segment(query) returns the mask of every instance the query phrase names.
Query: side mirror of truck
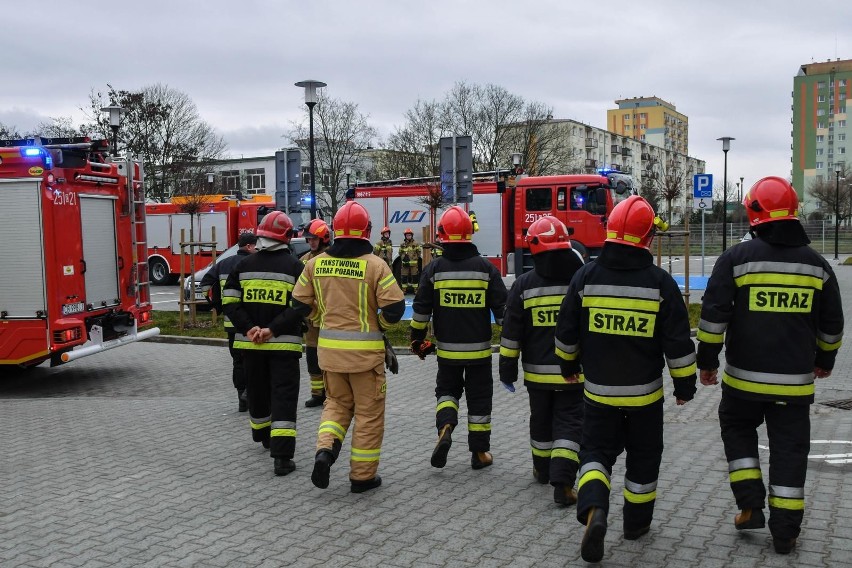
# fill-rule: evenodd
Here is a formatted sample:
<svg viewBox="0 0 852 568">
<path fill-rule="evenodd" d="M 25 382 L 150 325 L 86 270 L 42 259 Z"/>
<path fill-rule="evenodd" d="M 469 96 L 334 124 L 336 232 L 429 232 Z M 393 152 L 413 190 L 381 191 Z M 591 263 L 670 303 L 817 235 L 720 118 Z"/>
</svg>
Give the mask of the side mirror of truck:
<svg viewBox="0 0 852 568">
<path fill-rule="evenodd" d="M 606 195 L 606 189 L 602 188 L 597 188 L 595 198 L 596 196 L 596 204 L 606 206 L 607 202 Z"/>
</svg>

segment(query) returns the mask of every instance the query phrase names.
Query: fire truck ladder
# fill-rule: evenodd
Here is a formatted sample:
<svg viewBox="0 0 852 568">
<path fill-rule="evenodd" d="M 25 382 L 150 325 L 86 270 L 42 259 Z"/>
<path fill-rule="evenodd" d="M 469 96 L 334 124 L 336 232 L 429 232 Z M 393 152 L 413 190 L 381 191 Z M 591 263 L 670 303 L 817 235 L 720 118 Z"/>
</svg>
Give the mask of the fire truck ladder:
<svg viewBox="0 0 852 568">
<path fill-rule="evenodd" d="M 126 162 L 129 204 L 132 208 L 131 217 L 133 262 L 136 290 L 137 288 L 136 303 L 137 307 L 148 307 L 151 303 L 149 269 L 147 258 L 146 218 L 145 197 L 143 165 L 141 161 L 136 161 L 128 158 Z M 138 166 L 139 178 L 136 179 L 135 173 Z"/>
</svg>

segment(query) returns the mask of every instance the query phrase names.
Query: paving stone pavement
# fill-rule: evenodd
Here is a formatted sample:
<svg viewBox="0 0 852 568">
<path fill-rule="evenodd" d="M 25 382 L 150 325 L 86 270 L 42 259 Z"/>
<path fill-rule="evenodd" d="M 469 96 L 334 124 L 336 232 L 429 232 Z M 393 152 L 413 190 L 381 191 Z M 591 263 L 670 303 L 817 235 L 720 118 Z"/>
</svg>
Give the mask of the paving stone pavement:
<svg viewBox="0 0 852 568">
<path fill-rule="evenodd" d="M 300 408 L 295 473 L 275 478 L 270 457 L 250 439 L 247 415 L 236 412 L 237 400 L 226 369 L 230 361 L 226 348 L 142 342 L 55 368 L 37 368 L 0 381 L 0 567 L 255 567 L 584 566 L 578 551 L 583 529 L 570 509 L 553 504 L 551 488 L 538 485 L 532 478 L 527 429 L 528 402 L 523 388 L 511 395 L 496 387 L 493 424 L 494 467 L 473 472 L 461 429 L 444 470 L 429 467 L 434 440 L 434 359 L 401 358 L 401 373 L 388 378 L 387 428 L 380 469 L 385 484 L 375 491 L 353 496 L 348 485 L 348 438 L 327 490 L 314 489 L 309 479 L 320 410 Z M 622 456 L 614 471 L 612 507 L 603 566 L 804 567 L 852 566 L 852 464 L 829 464 L 826 457 L 809 459 L 805 521 L 797 550 L 788 557 L 775 555 L 767 529 L 737 534 L 732 521 L 736 508 L 730 491 L 716 412 L 720 394 L 718 387 L 700 388 L 694 401 L 677 408 L 667 384 L 666 437 L 655 518 L 650 534 L 635 542 L 621 537 Z M 852 412 L 815 404 L 812 408 L 812 441 L 812 455 L 852 454 Z M 843 347 L 833 376 L 818 383 L 817 401 L 852 399 L 852 345 Z M 838 267 L 846 314 L 852 313 L 852 267 Z M 303 363 L 302 401 L 310 392 Z"/>
</svg>

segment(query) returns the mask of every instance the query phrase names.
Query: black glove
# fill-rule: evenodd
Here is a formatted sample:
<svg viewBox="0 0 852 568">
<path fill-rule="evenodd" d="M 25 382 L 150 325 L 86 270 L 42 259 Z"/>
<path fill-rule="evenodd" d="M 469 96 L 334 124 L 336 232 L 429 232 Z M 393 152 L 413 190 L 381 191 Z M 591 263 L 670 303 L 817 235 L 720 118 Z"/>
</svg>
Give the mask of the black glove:
<svg viewBox="0 0 852 568">
<path fill-rule="evenodd" d="M 399 368 L 398 360 L 395 354 L 394 350 L 386 336 L 385 337 L 383 333 L 383 338 L 385 346 L 385 360 L 386 368 L 393 374 L 398 374 Z"/>
<path fill-rule="evenodd" d="M 431 342 L 427 340 L 413 340 L 411 343 L 411 352 L 417 355 L 421 360 L 425 360 L 426 356 L 436 351 L 436 346 Z"/>
</svg>

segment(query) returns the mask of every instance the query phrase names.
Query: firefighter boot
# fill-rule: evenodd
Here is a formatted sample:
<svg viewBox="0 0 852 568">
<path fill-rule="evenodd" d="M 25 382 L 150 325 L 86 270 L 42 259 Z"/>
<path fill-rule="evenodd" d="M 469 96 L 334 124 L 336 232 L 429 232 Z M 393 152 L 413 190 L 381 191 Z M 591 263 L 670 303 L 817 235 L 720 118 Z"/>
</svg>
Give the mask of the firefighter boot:
<svg viewBox="0 0 852 568">
<path fill-rule="evenodd" d="M 650 526 L 646 526 L 636 529 L 630 529 L 624 528 L 623 536 L 625 540 L 637 540 L 642 536 L 650 531 Z"/>
<path fill-rule="evenodd" d="M 493 455 L 489 452 L 472 452 L 471 462 L 471 466 L 474 470 L 478 470 L 493 465 Z"/>
<path fill-rule="evenodd" d="M 247 390 L 243 389 L 243 390 L 238 391 L 238 412 L 246 412 L 248 409 L 248 397 Z"/>
<path fill-rule="evenodd" d="M 304 402 L 305 407 L 311 408 L 315 407 L 322 406 L 326 398 L 324 394 L 320 395 L 312 394 L 310 398 Z"/>
<path fill-rule="evenodd" d="M 276 476 L 285 476 L 293 472 L 296 468 L 294 461 L 290 459 L 284 458 L 274 458 L 274 472 Z"/>
<path fill-rule="evenodd" d="M 546 472 L 539 472 L 534 466 L 533 471 L 533 477 L 539 484 L 546 485 L 550 483 L 549 474 Z"/>
<path fill-rule="evenodd" d="M 446 465 L 448 453 L 452 444 L 451 434 L 453 429 L 452 424 L 445 424 L 439 431 L 439 437 L 431 458 L 431 466 L 438 468 L 442 468 Z"/>
<path fill-rule="evenodd" d="M 757 529 L 765 527 L 765 517 L 762 509 L 744 509 L 735 516 L 735 526 L 736 530 Z"/>
<path fill-rule="evenodd" d="M 604 554 L 604 540 L 607 530 L 607 525 L 606 514 L 596 506 L 589 509 L 587 520 L 586 530 L 583 537 L 581 547 L 581 557 L 587 562 L 593 563 L 600 562 Z"/>
<path fill-rule="evenodd" d="M 773 536 L 773 543 L 776 553 L 784 555 L 790 554 L 795 547 L 797 539 L 795 538 L 778 538 Z"/>
<path fill-rule="evenodd" d="M 317 488 L 324 489 L 328 487 L 329 483 L 330 468 L 334 461 L 334 455 L 331 450 L 325 449 L 317 451 L 314 467 L 311 476 L 311 481 Z"/>
<path fill-rule="evenodd" d="M 554 484 L 554 492 L 553 494 L 554 502 L 560 505 L 567 506 L 573 505 L 577 503 L 577 494 L 573 487 L 566 484 Z"/>
<path fill-rule="evenodd" d="M 367 480 L 359 481 L 355 480 L 351 480 L 351 493 L 362 493 L 379 487 L 382 483 L 381 477 L 377 474 L 374 478 Z"/>
</svg>

